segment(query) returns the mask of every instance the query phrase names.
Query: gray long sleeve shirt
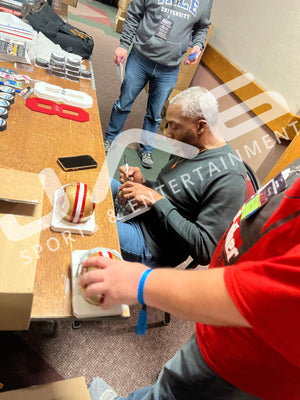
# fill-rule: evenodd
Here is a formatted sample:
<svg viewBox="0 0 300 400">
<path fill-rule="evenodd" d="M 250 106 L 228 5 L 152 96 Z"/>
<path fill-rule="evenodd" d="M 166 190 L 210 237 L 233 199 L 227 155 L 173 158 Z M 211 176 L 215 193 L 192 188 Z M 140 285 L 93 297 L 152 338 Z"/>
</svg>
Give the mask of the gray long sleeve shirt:
<svg viewBox="0 0 300 400">
<path fill-rule="evenodd" d="M 221 237 L 237 212 L 245 200 L 246 192 L 246 170 L 242 162 L 229 144 L 220 148 L 209 150 L 199 154 L 195 158 L 178 163 L 175 167 L 171 168 L 177 158 L 173 157 L 162 170 L 155 182 L 146 184 L 164 195 L 164 198 L 156 202 L 151 209 L 137 218 L 141 227 L 146 245 L 157 262 L 161 266 L 169 266 L 176 265 L 185 260 L 190 255 L 203 265 L 208 264 Z"/>
<path fill-rule="evenodd" d="M 210 15 L 213 0 L 132 0 L 128 8 L 122 34 L 120 40 L 120 46 L 127 49 L 132 45 L 140 54 L 154 62 L 172 67 L 178 66 L 186 52 L 191 39 L 193 46 L 197 45 L 203 50 L 210 22 Z"/>
</svg>

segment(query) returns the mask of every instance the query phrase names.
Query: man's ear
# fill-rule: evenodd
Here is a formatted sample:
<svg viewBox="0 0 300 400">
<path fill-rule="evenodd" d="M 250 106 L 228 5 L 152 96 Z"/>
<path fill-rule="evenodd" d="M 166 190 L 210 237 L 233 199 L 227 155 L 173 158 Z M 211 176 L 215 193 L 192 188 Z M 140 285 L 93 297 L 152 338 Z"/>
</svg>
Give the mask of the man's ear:
<svg viewBox="0 0 300 400">
<path fill-rule="evenodd" d="M 200 133 L 204 132 L 204 131 L 207 127 L 208 125 L 205 119 L 199 119 L 197 123 L 197 129 L 199 132 Z"/>
</svg>

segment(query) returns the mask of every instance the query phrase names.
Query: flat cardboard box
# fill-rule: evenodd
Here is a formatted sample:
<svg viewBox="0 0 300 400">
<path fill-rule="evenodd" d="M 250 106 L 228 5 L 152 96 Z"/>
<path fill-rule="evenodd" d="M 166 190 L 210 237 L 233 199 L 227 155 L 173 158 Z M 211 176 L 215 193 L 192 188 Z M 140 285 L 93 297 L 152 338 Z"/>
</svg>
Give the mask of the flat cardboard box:
<svg viewBox="0 0 300 400">
<path fill-rule="evenodd" d="M 61 0 L 59 2 L 55 2 L 54 6 L 53 4 L 53 9 L 58 16 L 64 20 L 67 20 L 68 16 L 68 5 L 66 4 Z"/>
<path fill-rule="evenodd" d="M 114 28 L 116 32 L 121 34 L 123 30 L 123 26 L 125 21 L 125 18 L 119 17 L 118 18 L 118 14 L 115 19 Z"/>
<path fill-rule="evenodd" d="M 77 7 L 78 0 L 62 0 L 62 3 L 69 6 L 76 7 Z"/>
<path fill-rule="evenodd" d="M 118 4 L 118 8 L 123 10 L 126 11 L 127 11 L 127 9 L 131 1 L 132 0 L 119 0 Z"/>
<path fill-rule="evenodd" d="M 118 10 L 116 16 L 119 18 L 123 18 L 125 19 L 127 14 L 127 10 L 123 10 L 122 8 L 118 8 Z"/>
<path fill-rule="evenodd" d="M 26 172 L 0 168 L 0 278 L 0 330 L 21 330 L 28 329 L 30 322 L 30 317 L 33 298 L 33 294 L 36 265 L 36 259 L 32 258 L 29 263 L 25 256 L 26 250 L 29 251 L 34 246 L 38 245 L 40 236 L 41 229 L 40 218 L 42 214 L 43 196 L 44 190 L 38 174 Z"/>
<path fill-rule="evenodd" d="M 68 400 L 91 400 L 85 381 L 85 377 L 80 377 L 71 379 L 54 382 L 49 384 L 34 386 L 22 389 L 8 391 L 0 394 L 0 400 Z"/>
</svg>

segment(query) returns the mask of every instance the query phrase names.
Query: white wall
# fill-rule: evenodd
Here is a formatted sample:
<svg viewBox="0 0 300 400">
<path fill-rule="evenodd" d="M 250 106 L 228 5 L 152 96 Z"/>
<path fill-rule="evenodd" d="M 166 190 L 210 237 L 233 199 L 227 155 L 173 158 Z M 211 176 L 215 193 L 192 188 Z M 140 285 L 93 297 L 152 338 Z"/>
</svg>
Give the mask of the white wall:
<svg viewBox="0 0 300 400">
<path fill-rule="evenodd" d="M 214 0 L 211 22 L 216 26 L 209 43 L 243 71 L 253 74 L 256 82 L 266 90 L 273 90 L 279 92 L 285 99 L 291 111 L 295 114 L 300 113 L 300 0 Z"/>
</svg>

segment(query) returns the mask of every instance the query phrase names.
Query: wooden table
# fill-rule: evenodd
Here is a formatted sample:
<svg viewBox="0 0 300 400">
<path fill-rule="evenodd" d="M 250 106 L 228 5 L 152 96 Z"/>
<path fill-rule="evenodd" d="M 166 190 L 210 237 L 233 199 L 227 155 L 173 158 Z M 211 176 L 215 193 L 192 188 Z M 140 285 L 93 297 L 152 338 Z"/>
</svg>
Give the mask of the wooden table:
<svg viewBox="0 0 300 400">
<path fill-rule="evenodd" d="M 49 115 L 33 111 L 25 106 L 25 100 L 16 93 L 15 102 L 11 107 L 7 121 L 7 129 L 0 134 L 1 155 L 0 162 L 1 167 L 38 173 L 46 168 L 52 169 L 62 185 L 76 181 L 83 182 L 93 189 L 104 162 L 105 158 L 100 120 L 96 96 L 96 92 L 93 88 L 90 80 L 82 80 L 78 83 L 52 76 L 44 69 L 34 66 L 34 73 L 29 73 L 19 70 L 23 74 L 29 74 L 32 78 L 70 89 L 83 91 L 93 97 L 93 107 L 87 110 L 91 119 L 87 122 L 77 122 L 54 115 Z M 30 257 L 37 257 L 37 264 L 33 303 L 31 319 L 60 319 L 73 318 L 71 303 L 70 270 L 71 254 L 73 250 L 86 250 L 96 247 L 106 247 L 119 251 L 119 245 L 116 224 L 111 222 L 109 216 L 109 210 L 114 210 L 110 189 L 107 194 L 102 202 L 96 205 L 96 223 L 99 229 L 91 236 L 83 236 L 79 234 L 65 235 L 53 231 L 48 227 L 42 230 L 40 238 L 40 248 L 28 249 Z M 98 163 L 98 167 L 94 169 L 69 172 L 65 172 L 57 165 L 57 158 L 61 156 L 81 155 L 90 154 Z M 49 222 L 52 209 L 51 201 L 44 193 L 43 216 L 49 215 Z M 103 190 L 107 190 L 109 184 L 108 173 L 103 180 Z M 1 67 L 14 69 L 13 64 L 0 62 Z M 127 310 L 124 316 L 129 315 Z"/>
</svg>

